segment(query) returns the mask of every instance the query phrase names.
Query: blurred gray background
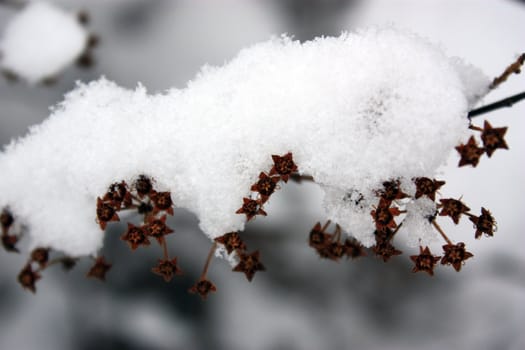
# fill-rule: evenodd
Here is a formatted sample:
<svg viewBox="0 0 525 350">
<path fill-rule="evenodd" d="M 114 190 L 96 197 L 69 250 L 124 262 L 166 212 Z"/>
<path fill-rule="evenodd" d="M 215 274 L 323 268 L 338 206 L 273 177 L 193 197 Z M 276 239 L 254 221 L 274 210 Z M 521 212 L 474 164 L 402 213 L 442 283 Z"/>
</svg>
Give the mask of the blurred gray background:
<svg viewBox="0 0 525 350">
<path fill-rule="evenodd" d="M 496 152 L 492 159 L 483 158 L 477 169 L 455 167 L 459 158 L 454 153 L 439 175 L 448 182 L 441 195 L 462 198 L 476 213 L 482 205 L 490 209 L 498 221 L 497 236 L 476 241 L 471 223 L 464 219 L 457 228 L 441 220 L 452 239 L 464 241 L 474 256 L 458 274 L 450 268 L 438 268 L 435 277 L 411 273 L 410 255 L 418 253 L 396 238 L 397 246 L 406 253 L 386 264 L 371 256 L 356 261 L 322 262 L 307 245 L 308 232 L 315 222 L 322 219 L 319 190 L 312 184 L 289 184 L 277 193 L 267 207 L 269 216 L 252 222 L 244 235 L 250 249 L 260 249 L 267 272 L 257 274 L 251 284 L 240 273 L 233 273 L 226 262 L 215 260 L 209 274 L 219 289 L 204 302 L 185 292 L 199 276 L 211 243 L 199 231 L 195 217 L 179 209 L 170 224 L 177 232 L 168 239 L 186 274 L 167 284 L 149 271 L 161 253 L 155 245 L 132 253 L 118 238 L 124 226 L 114 225 L 108 230 L 103 252 L 114 265 L 105 284 L 84 278 L 89 262 L 82 262 L 69 274 L 56 267 L 45 272 L 35 296 L 21 289 L 15 279 L 26 260 L 21 256 L 0 250 L 0 349 L 257 349 L 280 350 L 315 349 L 525 349 L 525 262 L 522 200 L 525 193 L 525 103 L 487 116 L 494 126 L 510 126 L 506 137 L 511 150 Z M 183 1 L 157 0 L 61 1 L 56 2 L 71 10 L 87 10 L 91 18 L 89 28 L 101 38 L 100 46 L 94 51 L 97 64 L 90 69 L 68 68 L 54 86 L 29 86 L 0 79 L 0 144 L 25 134 L 29 125 L 41 122 L 48 114 L 48 108 L 61 100 L 64 93 L 74 88 L 76 80 L 89 81 L 103 76 L 131 89 L 141 82 L 152 94 L 173 87 L 183 88 L 204 64 L 220 65 L 232 58 L 239 49 L 285 32 L 302 41 L 367 25 L 395 23 L 439 43 L 448 54 L 463 57 L 493 77 L 525 50 L 525 2 L 509 0 L 266 0 L 219 0 Z M 485 104 L 525 90 L 524 75 L 515 76 L 485 99 Z M 0 4 L 0 33 L 16 10 Z"/>
</svg>

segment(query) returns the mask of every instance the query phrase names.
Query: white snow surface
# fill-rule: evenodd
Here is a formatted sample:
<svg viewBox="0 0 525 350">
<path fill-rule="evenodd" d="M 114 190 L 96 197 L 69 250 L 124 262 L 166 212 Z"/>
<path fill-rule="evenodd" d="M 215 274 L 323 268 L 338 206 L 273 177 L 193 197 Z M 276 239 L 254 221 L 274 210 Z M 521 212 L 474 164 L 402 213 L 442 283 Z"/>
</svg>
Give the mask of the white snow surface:
<svg viewBox="0 0 525 350">
<path fill-rule="evenodd" d="M 356 192 L 365 195 L 361 205 L 371 205 L 375 191 L 385 180 L 398 179 L 405 183 L 418 176 L 433 176 L 465 134 L 468 124 L 466 116 L 469 106 L 487 90 L 490 80 L 477 69 L 446 56 L 436 47 L 413 34 L 391 28 L 370 28 L 336 37 L 320 38 L 302 44 L 284 36 L 244 49 L 230 62 L 221 67 L 206 67 L 183 89 L 173 89 L 161 94 L 148 94 L 143 85 L 129 91 L 104 78 L 87 84 L 80 84 L 55 107 L 47 120 L 31 129 L 27 136 L 8 145 L 0 156 L 0 206 L 7 206 L 28 225 L 33 246 L 49 246 L 72 255 L 94 254 L 101 247 L 103 235 L 96 222 L 96 198 L 103 195 L 111 183 L 122 180 L 132 182 L 140 173 L 153 177 L 160 190 L 170 190 L 176 207 L 185 207 L 197 215 L 202 230 L 211 238 L 244 228 L 246 216 L 235 213 L 262 171 L 269 171 L 273 163 L 270 155 L 292 152 L 301 173 L 312 175 L 327 193 L 323 204 L 328 218 L 338 218 L 343 229 L 369 245 L 373 244 L 373 224 L 369 207 L 355 206 L 350 199 Z"/>
<path fill-rule="evenodd" d="M 2 68 L 12 72 L 25 79 L 30 83 L 37 83 L 46 78 L 54 76 L 71 64 L 85 49 L 88 36 L 86 29 L 81 26 L 74 13 L 70 13 L 48 2 L 36 1 L 29 3 L 16 15 L 10 21 L 6 27 L 0 43 L 1 59 Z"/>
</svg>

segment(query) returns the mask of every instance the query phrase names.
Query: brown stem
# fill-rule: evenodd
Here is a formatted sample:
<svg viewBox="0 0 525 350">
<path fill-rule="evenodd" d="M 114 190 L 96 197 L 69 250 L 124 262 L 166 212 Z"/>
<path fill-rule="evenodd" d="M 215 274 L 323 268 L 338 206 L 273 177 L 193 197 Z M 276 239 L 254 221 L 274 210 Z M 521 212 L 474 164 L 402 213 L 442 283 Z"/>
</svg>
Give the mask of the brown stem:
<svg viewBox="0 0 525 350">
<path fill-rule="evenodd" d="M 208 254 L 207 259 L 200 277 L 201 281 L 202 280 L 206 279 L 206 277 L 209 267 L 210 263 L 212 259 L 218 243 L 214 242 Z"/>
<path fill-rule="evenodd" d="M 525 60 L 525 53 L 522 53 L 517 59 L 517 60 L 507 67 L 503 73 L 499 76 L 494 79 L 490 86 L 490 89 L 494 89 L 498 87 L 500 84 L 506 81 L 508 77 L 514 73 L 516 74 L 520 73 L 521 69 L 521 66 L 524 64 Z"/>
<path fill-rule="evenodd" d="M 160 238 L 160 242 L 163 250 L 163 259 L 165 260 L 169 260 L 169 256 L 166 241 L 164 235 Z"/>
<path fill-rule="evenodd" d="M 441 235 L 448 244 L 453 245 L 452 241 L 450 240 L 444 232 L 443 230 L 435 220 L 432 220 L 432 224 Z"/>
<path fill-rule="evenodd" d="M 321 231 L 322 232 L 324 233 L 325 231 L 331 223 L 331 222 L 329 219 L 322 228 Z"/>
</svg>

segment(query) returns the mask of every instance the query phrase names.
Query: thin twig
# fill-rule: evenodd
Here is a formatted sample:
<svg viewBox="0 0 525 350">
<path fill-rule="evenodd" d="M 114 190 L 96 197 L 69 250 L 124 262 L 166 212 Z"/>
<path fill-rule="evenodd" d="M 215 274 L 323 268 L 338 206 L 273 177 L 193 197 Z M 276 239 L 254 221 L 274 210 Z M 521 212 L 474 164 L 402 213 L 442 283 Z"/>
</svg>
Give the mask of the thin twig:
<svg viewBox="0 0 525 350">
<path fill-rule="evenodd" d="M 208 254 L 206 262 L 203 269 L 202 273 L 200 277 L 200 280 L 205 280 L 206 278 L 210 263 L 212 259 L 218 243 L 214 242 Z"/>
<path fill-rule="evenodd" d="M 490 89 L 494 89 L 498 87 L 501 83 L 505 82 L 510 75 L 515 74 L 519 74 L 521 71 L 521 67 L 525 62 L 525 53 L 523 53 L 517 58 L 515 62 L 508 66 L 502 74 L 494 79 L 490 86 Z"/>
<path fill-rule="evenodd" d="M 444 239 L 449 245 L 453 245 L 452 241 L 450 240 L 444 232 L 443 230 L 435 220 L 432 220 L 432 224 L 441 235 Z"/>
<path fill-rule="evenodd" d="M 485 106 L 472 110 L 468 114 L 468 118 L 470 119 L 477 116 L 487 113 L 500 108 L 508 107 L 512 107 L 516 103 L 524 99 L 525 99 L 525 92 L 520 93 L 501 100 Z"/>
</svg>

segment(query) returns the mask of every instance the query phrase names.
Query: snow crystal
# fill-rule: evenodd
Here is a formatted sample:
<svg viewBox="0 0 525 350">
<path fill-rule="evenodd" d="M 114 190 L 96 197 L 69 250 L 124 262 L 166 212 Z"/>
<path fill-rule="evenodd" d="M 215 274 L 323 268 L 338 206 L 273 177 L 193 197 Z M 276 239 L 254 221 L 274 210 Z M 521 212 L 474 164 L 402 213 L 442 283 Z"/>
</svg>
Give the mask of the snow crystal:
<svg viewBox="0 0 525 350">
<path fill-rule="evenodd" d="M 11 19 L 6 28 L 0 46 L 2 54 L 1 64 L 4 69 L 14 73 L 32 83 L 36 83 L 46 78 L 52 77 L 69 65 L 84 51 L 88 36 L 87 32 L 80 24 L 73 13 L 69 13 L 49 3 L 37 1 L 30 3 L 15 16 Z"/>
<path fill-rule="evenodd" d="M 400 229 L 400 233 L 406 233 L 408 238 L 407 245 L 412 247 L 423 246 L 427 246 L 437 241 L 437 233 L 431 224 L 431 220 L 436 214 L 437 210 L 435 202 L 426 197 L 421 197 L 407 204 L 406 207 L 407 214 L 403 221 L 403 225 Z"/>
<path fill-rule="evenodd" d="M 29 226 L 34 245 L 50 246 L 74 255 L 94 253 L 101 245 L 103 236 L 95 220 L 96 197 L 104 194 L 110 184 L 124 179 L 130 183 L 141 173 L 153 177 L 160 190 L 170 190 L 176 207 L 187 208 L 198 216 L 202 230 L 211 238 L 244 228 L 246 217 L 235 213 L 260 173 L 271 168 L 273 154 L 282 155 L 291 151 L 301 173 L 311 175 L 326 193 L 324 201 L 327 217 L 338 221 L 344 230 L 371 245 L 374 226 L 370 214 L 373 193 L 385 180 L 398 179 L 403 183 L 419 176 L 432 177 L 461 139 L 468 124 L 466 116 L 473 95 L 465 84 L 472 81 L 490 83 L 479 71 L 469 70 L 474 77 L 466 80 L 465 73 L 438 49 L 415 35 L 391 28 L 382 29 L 372 28 L 334 38 L 321 38 L 301 44 L 286 37 L 276 38 L 241 51 L 230 63 L 218 68 L 207 67 L 184 89 L 173 89 L 162 94 L 149 95 L 141 85 L 135 90 L 124 89 L 105 79 L 77 86 L 41 125 L 33 127 L 27 137 L 11 143 L 0 156 L 0 206 L 7 206 Z"/>
</svg>

